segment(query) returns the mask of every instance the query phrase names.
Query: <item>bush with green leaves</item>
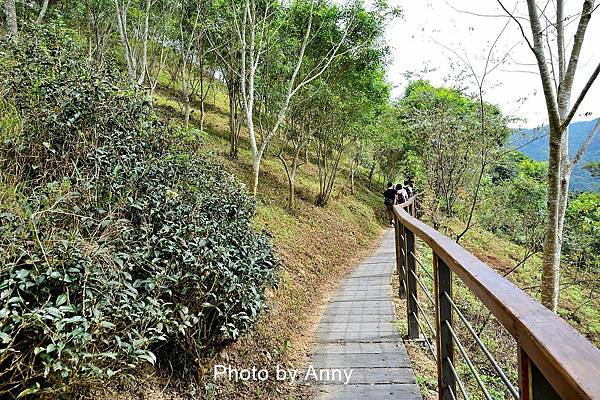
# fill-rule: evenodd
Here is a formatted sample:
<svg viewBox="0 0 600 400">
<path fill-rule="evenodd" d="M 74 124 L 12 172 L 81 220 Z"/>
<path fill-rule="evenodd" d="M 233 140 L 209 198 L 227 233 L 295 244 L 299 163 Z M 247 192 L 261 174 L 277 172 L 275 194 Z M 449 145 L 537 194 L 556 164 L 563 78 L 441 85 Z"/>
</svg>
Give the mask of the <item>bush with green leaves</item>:
<svg viewBox="0 0 600 400">
<path fill-rule="evenodd" d="M 120 77 L 87 62 L 70 32 L 45 26 L 23 32 L 18 46 L 4 40 L 0 46 L 0 397 L 58 396 L 136 372 L 142 365 L 164 360 L 180 366 L 192 363 L 248 331 L 265 305 L 265 290 L 275 284 L 277 263 L 267 234 L 255 232 L 250 223 L 255 204 L 236 180 L 211 161 L 194 155 L 197 142 L 160 124 L 143 97 L 125 85 Z"/>
<path fill-rule="evenodd" d="M 570 199 L 567 210 L 565 223 L 564 252 L 568 262 L 580 269 L 586 269 L 592 271 L 600 271 L 600 193 L 588 192 L 583 192 Z"/>
</svg>

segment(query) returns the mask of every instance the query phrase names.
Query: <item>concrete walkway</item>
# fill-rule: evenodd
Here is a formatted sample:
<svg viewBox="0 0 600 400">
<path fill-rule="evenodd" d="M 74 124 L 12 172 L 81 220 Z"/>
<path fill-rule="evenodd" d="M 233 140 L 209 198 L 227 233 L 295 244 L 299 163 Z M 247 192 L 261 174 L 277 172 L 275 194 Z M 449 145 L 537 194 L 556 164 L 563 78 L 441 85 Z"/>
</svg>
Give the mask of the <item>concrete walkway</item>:
<svg viewBox="0 0 600 400">
<path fill-rule="evenodd" d="M 325 313 L 317 328 L 317 345 L 310 364 L 317 373 L 324 371 L 317 384 L 315 399 L 342 399 L 346 400 L 367 399 L 422 400 L 407 353 L 395 324 L 395 317 L 392 296 L 391 278 L 395 268 L 395 249 L 393 229 L 389 229 L 384 236 L 378 249 L 358 266 L 341 284 L 336 294 L 328 305 Z M 336 373 L 338 369 L 342 369 L 344 373 Z"/>
</svg>

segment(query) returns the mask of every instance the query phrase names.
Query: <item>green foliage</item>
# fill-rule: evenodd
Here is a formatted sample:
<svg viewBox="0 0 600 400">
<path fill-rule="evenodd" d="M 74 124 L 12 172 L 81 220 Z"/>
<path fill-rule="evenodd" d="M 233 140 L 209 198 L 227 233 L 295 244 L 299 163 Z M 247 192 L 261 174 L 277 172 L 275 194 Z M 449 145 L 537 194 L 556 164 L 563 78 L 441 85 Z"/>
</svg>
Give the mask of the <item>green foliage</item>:
<svg viewBox="0 0 600 400">
<path fill-rule="evenodd" d="M 547 167 L 546 163 L 535 161 L 518 152 L 510 152 L 492 169 L 490 179 L 485 182 L 482 203 L 479 213 L 484 226 L 495 233 L 506 235 L 517 243 L 525 246 L 534 253 L 540 250 L 542 245 L 546 212 L 546 205 L 547 191 L 545 179 L 547 172 Z"/>
<path fill-rule="evenodd" d="M 259 312 L 265 307 L 265 289 L 275 283 L 276 263 L 268 237 L 254 232 L 250 224 L 255 204 L 233 177 L 209 160 L 196 157 L 188 140 L 163 127 L 152 114 L 147 102 L 127 88 L 118 77 L 96 69 L 84 59 L 67 31 L 42 28 L 23 34 L 22 46 L 16 48 L 3 41 L 0 56 L 0 90 L 3 94 L 0 115 L 11 115 L 0 124 L 0 165 L 5 185 L 18 181 L 19 187 L 0 191 L 0 397 L 33 395 L 54 397 L 117 377 L 126 377 L 141 366 L 166 360 L 178 367 L 189 365 L 250 329 Z"/>
<path fill-rule="evenodd" d="M 564 243 L 564 249 L 567 256 L 579 269 L 585 267 L 589 269 L 596 270 L 600 269 L 600 193 L 585 192 L 572 199 L 569 204 L 566 215 L 566 225 Z"/>
<path fill-rule="evenodd" d="M 429 188 L 428 194 L 432 197 L 429 213 L 434 217 L 434 225 L 441 219 L 454 216 L 461 208 L 471 209 L 467 205 L 473 202 L 480 183 L 478 178 L 498 152 L 509 136 L 510 131 L 507 126 L 507 119 L 496 106 L 478 101 L 464 94 L 458 89 L 442 87 L 434 87 L 427 81 L 420 80 L 411 83 L 407 88 L 404 96 L 398 104 L 398 129 L 404 131 L 407 138 L 407 146 L 403 149 L 405 153 L 420 156 L 412 158 L 419 161 L 420 167 L 415 170 L 422 170 Z"/>
<path fill-rule="evenodd" d="M 600 178 L 600 162 L 589 162 L 583 166 L 583 169 L 589 171 L 593 178 Z"/>
</svg>

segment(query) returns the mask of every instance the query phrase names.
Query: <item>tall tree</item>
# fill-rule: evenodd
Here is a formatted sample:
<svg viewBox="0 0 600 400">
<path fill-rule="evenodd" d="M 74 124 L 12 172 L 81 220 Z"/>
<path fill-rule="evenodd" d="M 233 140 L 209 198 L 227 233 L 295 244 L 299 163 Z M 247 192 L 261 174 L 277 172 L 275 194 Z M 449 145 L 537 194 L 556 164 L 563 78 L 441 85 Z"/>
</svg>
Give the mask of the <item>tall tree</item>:
<svg viewBox="0 0 600 400">
<path fill-rule="evenodd" d="M 127 68 L 128 73 L 130 80 L 138 85 L 142 85 L 145 79 L 148 60 L 147 55 L 149 36 L 149 28 L 151 7 L 156 0 L 143 0 L 143 3 L 137 4 L 131 0 L 114 0 L 116 14 L 117 24 Z M 129 19 L 130 15 L 134 7 L 139 7 L 141 17 L 134 20 L 137 24 L 132 29 Z"/>
<path fill-rule="evenodd" d="M 150 24 L 149 34 L 152 39 L 150 47 L 148 51 L 148 65 L 146 69 L 146 81 L 149 88 L 150 100 L 152 100 L 155 91 L 159 84 L 161 75 L 166 67 L 168 58 L 174 56 L 175 52 L 168 44 L 174 24 L 175 9 L 178 3 L 166 0 L 158 0 L 155 9 L 155 19 L 154 23 Z"/>
<path fill-rule="evenodd" d="M 295 209 L 296 189 L 296 177 L 299 170 L 307 161 L 302 157 L 309 145 L 314 133 L 316 119 L 314 114 L 316 109 L 313 105 L 312 98 L 308 101 L 296 102 L 292 106 L 290 115 L 280 134 L 281 141 L 277 155 L 283 166 L 288 179 L 288 208 L 293 211 Z"/>
<path fill-rule="evenodd" d="M 203 0 L 185 0 L 180 3 L 181 9 L 178 24 L 178 45 L 180 60 L 184 118 L 186 129 L 189 125 L 191 110 L 191 103 L 200 88 L 202 80 L 204 79 L 203 62 L 205 55 L 205 39 L 209 29 L 205 19 L 207 15 L 209 4 Z"/>
<path fill-rule="evenodd" d="M 578 70 L 582 49 L 592 14 L 597 7 L 594 0 L 583 0 L 569 55 L 566 43 L 568 43 L 565 30 L 565 0 L 558 0 L 553 3 L 555 15 L 548 15 L 546 10 L 551 10 L 551 5 L 540 5 L 534 0 L 526 0 L 530 34 L 528 35 L 520 19 L 505 7 L 501 0 L 497 0 L 501 7 L 518 25 L 525 40 L 535 58 L 542 85 L 549 121 L 548 194 L 547 200 L 548 222 L 545 233 L 543 257 L 543 270 L 541 286 L 541 301 L 548 308 L 556 312 L 558 303 L 560 282 L 560 267 L 563 231 L 568 197 L 569 181 L 574 168 L 590 144 L 599 127 L 598 123 L 572 158 L 569 155 L 569 125 L 578 112 L 583 101 L 600 73 L 600 59 L 579 93 L 573 93 L 573 86 Z"/>
<path fill-rule="evenodd" d="M 236 160 L 238 156 L 239 142 L 241 130 L 241 126 L 244 118 L 242 108 L 240 92 L 241 79 L 239 73 L 240 70 L 239 63 L 241 57 L 240 52 L 240 42 L 236 34 L 232 7 L 222 4 L 215 13 L 215 21 L 214 28 L 211 33 L 207 38 L 214 52 L 218 67 L 227 88 L 229 111 L 229 136 L 230 144 L 229 157 Z"/>
<path fill-rule="evenodd" d="M 114 32 L 113 11 L 111 0 L 86 0 L 82 6 L 84 9 L 84 15 L 88 25 L 83 28 L 87 30 L 87 34 L 88 52 L 89 58 L 94 60 L 101 66 L 103 65 L 107 54 L 111 48 L 111 37 Z M 82 20 L 85 18 L 82 16 Z"/>
<path fill-rule="evenodd" d="M 496 56 L 496 47 L 509 24 L 509 19 L 496 36 L 487 50 L 480 66 L 475 65 L 465 50 L 464 55 L 450 46 L 439 44 L 450 52 L 458 59 L 465 69 L 461 74 L 465 73 L 474 84 L 475 88 L 475 97 L 478 103 L 478 129 L 480 136 L 479 156 L 476 160 L 478 166 L 475 170 L 476 178 L 470 199 L 470 204 L 466 223 L 463 229 L 456 237 L 457 244 L 471 227 L 480 196 L 484 174 L 490 163 L 497 159 L 495 152 L 498 148 L 498 144 L 508 137 L 508 129 L 494 129 L 487 117 L 485 98 L 486 86 L 490 79 L 490 75 L 505 62 L 512 48 L 502 56 Z"/>
<path fill-rule="evenodd" d="M 41 9 L 39 14 L 36 20 L 36 24 L 40 24 L 42 23 L 47 12 L 49 1 L 50 0 L 43 0 Z"/>
<path fill-rule="evenodd" d="M 12 39 L 15 43 L 18 39 L 18 34 L 17 17 L 15 0 L 5 0 L 4 8 L 6 19 L 7 33 Z"/>
<path fill-rule="evenodd" d="M 356 51 L 372 41 L 374 32 L 380 35 L 380 30 L 368 30 L 362 31 L 357 27 L 365 27 L 365 19 L 369 14 L 358 4 L 353 4 L 346 10 L 330 4 L 324 0 L 296 0 L 288 4 L 255 0 L 244 0 L 240 3 L 231 0 L 230 4 L 233 10 L 235 31 L 240 43 L 241 59 L 240 63 L 241 95 L 253 158 L 253 194 L 257 194 L 261 161 L 267 148 L 286 118 L 291 100 L 298 94 L 301 89 L 325 73 L 334 61 L 344 54 Z M 278 35 L 291 18 L 299 18 L 302 24 L 296 22 L 290 26 L 303 26 L 302 30 L 295 32 L 298 40 L 292 41 L 293 47 L 288 50 L 290 57 L 286 58 L 288 65 L 285 76 L 276 78 L 282 83 L 285 90 L 279 105 L 273 111 L 274 118 L 270 124 L 259 130 L 255 124 L 256 101 L 262 97 L 257 84 L 260 79 L 260 66 L 279 39 Z M 305 64 L 307 53 L 316 48 L 325 56 L 310 58 L 313 62 L 308 69 Z M 314 40 L 322 29 L 332 33 L 328 41 L 324 42 Z"/>
</svg>

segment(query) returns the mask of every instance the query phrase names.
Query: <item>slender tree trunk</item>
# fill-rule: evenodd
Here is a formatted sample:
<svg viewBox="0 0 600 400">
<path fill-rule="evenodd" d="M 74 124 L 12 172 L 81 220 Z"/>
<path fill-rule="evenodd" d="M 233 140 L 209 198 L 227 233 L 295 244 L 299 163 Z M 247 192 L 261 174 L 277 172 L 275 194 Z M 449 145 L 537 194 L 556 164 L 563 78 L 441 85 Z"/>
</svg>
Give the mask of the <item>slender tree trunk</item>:
<svg viewBox="0 0 600 400">
<path fill-rule="evenodd" d="M 284 167 L 288 181 L 288 206 L 291 211 L 293 211 L 295 206 L 295 177 L 297 169 L 297 159 L 299 154 L 298 150 L 295 154 L 295 157 L 290 166 L 284 156 L 284 152 L 283 148 L 281 152 L 278 156 Z"/>
<path fill-rule="evenodd" d="M 460 239 L 466 234 L 471 227 L 471 225 L 477 203 L 479 197 L 479 193 L 482 185 L 482 181 L 485 170 L 486 165 L 485 156 L 482 162 L 478 177 L 476 188 L 472 202 L 466 226 L 465 227 L 462 232 L 458 235 L 456 239 L 456 243 L 459 243 Z"/>
<path fill-rule="evenodd" d="M 568 127 L 562 130 L 558 127 L 550 127 L 550 135 L 548 189 L 547 207 L 548 213 L 548 220 L 545 232 L 543 258 L 543 267 L 541 289 L 541 302 L 548 308 L 555 312 L 557 311 L 560 285 L 560 269 L 564 221 L 568 197 L 568 191 L 570 176 L 570 171 L 568 165 L 568 157 L 564 148 L 564 141 L 568 134 Z"/>
<path fill-rule="evenodd" d="M 185 129 L 189 128 L 189 124 L 191 112 L 190 101 L 190 97 L 188 93 L 184 93 L 184 117 Z"/>
<path fill-rule="evenodd" d="M 204 104 L 205 100 L 204 89 L 204 65 L 202 60 L 201 58 L 200 65 L 200 119 L 200 130 L 203 131 L 204 129 L 205 109 Z"/>
<path fill-rule="evenodd" d="M 371 165 L 369 172 L 368 178 L 369 180 L 369 187 L 372 187 L 372 182 L 375 169 L 376 165 L 376 164 L 374 161 Z"/>
<path fill-rule="evenodd" d="M 190 114 L 191 116 L 190 96 L 189 89 L 187 81 L 185 77 L 186 73 L 184 71 L 183 94 L 183 109 L 185 129 L 189 128 Z"/>
<path fill-rule="evenodd" d="M 206 96 L 204 88 L 205 88 L 205 78 L 204 71 L 205 73 L 204 59 L 205 55 L 201 50 L 199 60 L 199 91 L 200 113 L 200 131 L 204 131 L 205 107 L 205 102 Z"/>
<path fill-rule="evenodd" d="M 190 102 L 190 89 L 189 87 L 190 83 L 190 79 L 189 75 L 193 72 L 187 70 L 187 53 L 183 49 L 181 54 L 182 60 L 182 87 L 183 107 L 184 125 L 186 129 L 189 128 L 189 123 L 191 111 Z"/>
<path fill-rule="evenodd" d="M 137 83 L 140 87 L 143 83 L 146 75 L 146 71 L 148 63 L 147 53 L 148 51 L 149 27 L 149 21 L 151 4 L 151 0 L 146 0 L 145 14 L 144 19 L 144 32 L 142 40 L 142 59 L 141 61 L 142 63 L 138 78 Z"/>
<path fill-rule="evenodd" d="M 261 158 L 257 157 L 255 157 L 253 163 L 253 179 L 252 192 L 255 198 L 257 194 L 259 180 L 260 168 Z"/>
<path fill-rule="evenodd" d="M 356 171 L 358 168 L 358 163 L 360 163 L 356 160 L 352 160 L 350 167 L 349 176 L 351 195 L 355 195 L 355 177 Z"/>
<path fill-rule="evenodd" d="M 560 205 L 561 189 L 561 174 L 560 145 L 562 133 L 555 127 L 550 127 L 549 169 L 548 180 L 548 194 L 547 201 L 548 219 L 545 232 L 543 258 L 543 269 L 541 287 L 541 301 L 545 306 L 553 311 L 556 311 L 558 302 L 560 275 L 560 258 L 562 243 L 562 232 L 560 231 L 561 219 Z"/>
<path fill-rule="evenodd" d="M 49 0 L 44 0 L 39 14 L 37 19 L 36 20 L 36 24 L 38 24 L 38 25 L 42 23 L 46 14 L 48 7 Z"/>
<path fill-rule="evenodd" d="M 205 109 L 205 103 L 203 99 L 201 100 L 200 109 L 201 114 L 200 119 L 200 130 L 202 131 L 204 130 L 205 114 L 206 116 Z"/>
<path fill-rule="evenodd" d="M 230 144 L 230 148 L 229 155 L 231 159 L 237 159 L 238 155 L 238 144 L 237 125 L 236 121 L 237 117 L 237 112 L 236 108 L 237 105 L 236 90 L 235 86 L 232 81 L 228 81 L 227 84 L 229 103 L 229 122 Z"/>
<path fill-rule="evenodd" d="M 18 40 L 18 33 L 17 18 L 15 0 L 5 0 L 4 9 L 6 17 L 7 33 L 10 38 L 15 42 L 19 41 Z"/>
<path fill-rule="evenodd" d="M 295 207 L 295 173 L 292 172 L 288 177 L 289 191 L 288 202 L 290 210 L 294 211 Z"/>
<path fill-rule="evenodd" d="M 135 68 L 135 61 L 132 55 L 132 50 L 129 41 L 127 30 L 127 16 L 128 10 L 125 5 L 120 3 L 119 0 L 114 0 L 116 11 L 117 21 L 119 32 L 120 37 L 124 51 L 124 55 L 127 63 L 128 74 L 131 82 L 135 82 L 136 78 Z"/>
</svg>

